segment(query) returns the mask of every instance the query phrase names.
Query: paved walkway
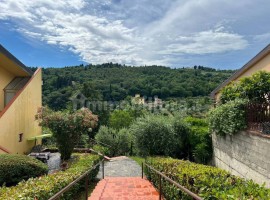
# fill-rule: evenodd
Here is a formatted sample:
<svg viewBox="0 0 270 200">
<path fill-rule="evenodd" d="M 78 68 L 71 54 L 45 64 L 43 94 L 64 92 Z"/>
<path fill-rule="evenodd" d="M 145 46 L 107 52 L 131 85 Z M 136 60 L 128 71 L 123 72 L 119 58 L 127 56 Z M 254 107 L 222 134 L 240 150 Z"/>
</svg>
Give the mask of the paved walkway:
<svg viewBox="0 0 270 200">
<path fill-rule="evenodd" d="M 47 163 L 49 170 L 49 174 L 59 170 L 60 168 L 61 159 L 60 156 L 61 156 L 60 153 L 51 153 L 50 156 L 49 161 L 48 159 Z"/>
<path fill-rule="evenodd" d="M 106 161 L 104 165 L 105 178 L 106 177 L 141 177 L 141 166 L 139 166 L 137 162 L 125 156 L 120 156 L 122 157 L 115 157 L 110 159 L 110 161 Z M 97 176 L 97 178 L 102 179 L 102 165 Z"/>
<path fill-rule="evenodd" d="M 105 179 L 102 179 L 97 185 L 88 200 L 159 200 L 159 194 L 157 191 L 149 181 L 141 178 L 141 168 L 136 162 L 129 158 L 125 157 L 117 157 L 119 158 L 114 158 L 109 161 L 105 163 Z M 101 179 L 102 173 L 101 175 L 102 168 L 97 177 Z"/>
</svg>

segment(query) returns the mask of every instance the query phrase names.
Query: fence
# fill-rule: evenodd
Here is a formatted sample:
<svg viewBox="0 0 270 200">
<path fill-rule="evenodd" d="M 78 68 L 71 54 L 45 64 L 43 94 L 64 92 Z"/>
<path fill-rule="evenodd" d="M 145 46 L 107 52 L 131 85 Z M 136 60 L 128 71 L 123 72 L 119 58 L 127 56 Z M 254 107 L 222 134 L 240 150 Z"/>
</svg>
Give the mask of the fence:
<svg viewBox="0 0 270 200">
<path fill-rule="evenodd" d="M 249 130 L 253 130 L 258 131 L 264 134 L 270 134 L 270 104 L 268 103 L 261 103 L 263 104 L 255 103 L 249 103 L 248 105 L 247 103 L 246 109 L 247 125 Z"/>
<path fill-rule="evenodd" d="M 142 179 L 144 176 L 144 166 L 151 170 L 157 174 L 159 175 L 159 188 L 158 186 L 159 192 L 159 200 L 161 200 L 163 195 L 162 188 L 162 179 L 166 180 L 167 181 L 178 188 L 185 193 L 195 200 L 202 200 L 202 198 L 197 195 L 178 183 L 174 181 L 159 171 L 158 171 L 151 166 L 146 163 L 142 163 Z"/>
</svg>

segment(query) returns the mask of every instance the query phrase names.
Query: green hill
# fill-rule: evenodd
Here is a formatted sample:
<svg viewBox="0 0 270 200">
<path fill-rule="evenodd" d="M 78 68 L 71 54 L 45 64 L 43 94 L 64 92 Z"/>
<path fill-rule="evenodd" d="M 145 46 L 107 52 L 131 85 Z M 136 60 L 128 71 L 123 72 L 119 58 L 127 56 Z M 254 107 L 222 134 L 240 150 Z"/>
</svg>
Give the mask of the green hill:
<svg viewBox="0 0 270 200">
<path fill-rule="evenodd" d="M 75 66 L 60 68 L 47 68 L 43 69 L 43 104 L 48 106 L 56 110 L 66 108 L 69 99 L 75 91 L 79 90 L 90 100 L 118 101 L 126 98 L 128 95 L 133 96 L 138 93 L 150 97 L 157 95 L 163 99 L 189 97 L 208 96 L 215 87 L 231 75 L 235 71 L 229 70 L 218 70 L 211 68 L 200 66 L 195 66 L 192 68 L 180 68 L 174 69 L 161 66 L 153 66 L 131 67 L 118 64 L 107 63 L 99 65 Z"/>
</svg>

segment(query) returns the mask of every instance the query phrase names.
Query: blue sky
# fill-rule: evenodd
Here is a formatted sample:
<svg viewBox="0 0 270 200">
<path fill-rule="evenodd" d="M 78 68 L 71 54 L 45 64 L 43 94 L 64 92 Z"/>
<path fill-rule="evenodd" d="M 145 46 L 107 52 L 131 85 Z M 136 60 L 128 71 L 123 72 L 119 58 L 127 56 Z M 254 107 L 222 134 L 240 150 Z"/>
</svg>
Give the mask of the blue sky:
<svg viewBox="0 0 270 200">
<path fill-rule="evenodd" d="M 269 15 L 270 1 L 264 0 L 247 0 L 243 1 L 227 0 L 117 0 L 39 0 L 32 1 L 25 0 L 0 0 L 0 43 L 25 64 L 29 66 L 54 67 L 60 67 L 90 63 L 95 64 L 109 62 L 116 62 L 128 65 L 149 65 L 153 64 L 177 67 L 201 65 L 223 69 L 236 69 L 241 67 L 263 48 L 270 43 L 270 30 Z"/>
</svg>

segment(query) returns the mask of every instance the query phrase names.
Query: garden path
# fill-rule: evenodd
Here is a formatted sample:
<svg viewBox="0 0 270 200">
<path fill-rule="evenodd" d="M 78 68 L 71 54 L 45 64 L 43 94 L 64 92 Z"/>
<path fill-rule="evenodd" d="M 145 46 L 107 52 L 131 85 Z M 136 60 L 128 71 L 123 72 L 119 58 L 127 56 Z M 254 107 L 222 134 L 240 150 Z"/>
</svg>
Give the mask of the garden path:
<svg viewBox="0 0 270 200">
<path fill-rule="evenodd" d="M 123 156 L 124 157 L 118 157 L 110 159 L 111 160 L 105 163 L 104 168 L 105 174 L 105 178 L 100 181 L 95 188 L 88 200 L 159 200 L 159 194 L 153 186 L 148 180 L 141 178 L 141 167 L 133 160 L 127 157 Z M 102 178 L 102 168 L 100 168 L 97 178 Z"/>
<path fill-rule="evenodd" d="M 137 162 L 125 156 L 119 156 L 121 157 L 116 157 L 112 158 L 108 161 L 105 162 L 104 167 L 105 177 L 141 177 L 141 166 L 139 166 Z M 97 176 L 97 178 L 102 179 L 102 165 Z"/>
</svg>

